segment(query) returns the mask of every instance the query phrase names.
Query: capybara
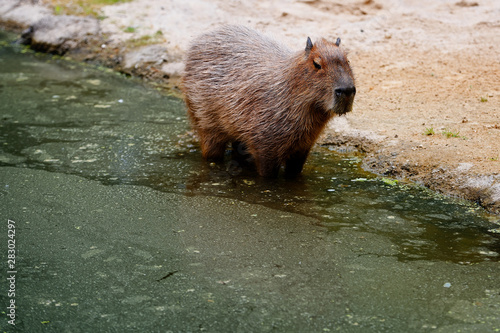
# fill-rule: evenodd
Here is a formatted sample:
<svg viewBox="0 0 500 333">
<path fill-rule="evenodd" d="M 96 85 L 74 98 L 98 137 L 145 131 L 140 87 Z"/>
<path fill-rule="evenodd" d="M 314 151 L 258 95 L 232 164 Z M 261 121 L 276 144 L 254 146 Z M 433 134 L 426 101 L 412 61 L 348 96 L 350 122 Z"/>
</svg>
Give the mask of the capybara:
<svg viewBox="0 0 500 333">
<path fill-rule="evenodd" d="M 187 52 L 181 86 L 184 94 L 190 120 L 199 137 L 203 158 L 217 160 L 223 159 L 228 142 L 241 143 L 254 158 L 258 173 L 264 177 L 277 177 L 281 166 L 285 163 L 285 175 L 291 177 L 298 175 L 301 171 L 311 148 L 330 118 L 336 114 L 341 115 L 351 111 L 356 90 L 352 70 L 338 38 L 334 44 L 322 38 L 313 44 L 308 36 L 304 50 L 295 52 L 258 32 L 246 27 L 228 25 L 211 32 L 206 33 L 193 40 Z"/>
</svg>

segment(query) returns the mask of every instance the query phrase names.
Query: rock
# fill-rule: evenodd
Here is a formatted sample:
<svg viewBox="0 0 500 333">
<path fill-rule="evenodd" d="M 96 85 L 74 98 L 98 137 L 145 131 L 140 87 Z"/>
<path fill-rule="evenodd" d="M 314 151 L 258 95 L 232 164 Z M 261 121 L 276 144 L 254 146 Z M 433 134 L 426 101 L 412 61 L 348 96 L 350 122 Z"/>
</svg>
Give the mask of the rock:
<svg viewBox="0 0 500 333">
<path fill-rule="evenodd" d="M 0 0 L 0 24 L 11 29 L 24 29 L 34 24 L 44 17 L 52 14 L 50 9 L 27 0 Z"/>
<path fill-rule="evenodd" d="M 500 176 L 469 176 L 460 184 L 461 192 L 465 193 L 467 199 L 479 203 L 488 210 L 497 214 L 500 214 Z"/>
<path fill-rule="evenodd" d="M 176 61 L 174 56 L 171 55 L 167 47 L 161 44 L 153 44 L 130 50 L 124 56 L 121 68 L 122 71 L 136 75 L 149 78 L 162 77 L 162 78 L 179 79 L 184 68 L 184 64 L 180 61 Z"/>
<path fill-rule="evenodd" d="M 164 64 L 161 68 L 162 72 L 163 72 L 171 78 L 175 78 L 180 77 L 184 69 L 184 64 L 181 62 L 172 62 L 174 63 L 170 63 Z"/>
<path fill-rule="evenodd" d="M 56 16 L 52 15 L 45 16 L 23 32 L 21 43 L 28 44 L 35 50 L 62 55 L 71 50 L 81 47 L 99 39 L 100 37 L 100 28 L 98 20 L 91 17 L 65 16 Z"/>
<path fill-rule="evenodd" d="M 164 62 L 168 62 L 167 50 L 164 46 L 155 44 L 142 47 L 138 49 L 134 49 L 126 53 L 124 57 L 123 64 L 123 69 L 127 70 L 131 70 L 146 65 L 155 65 L 159 66 Z"/>
</svg>

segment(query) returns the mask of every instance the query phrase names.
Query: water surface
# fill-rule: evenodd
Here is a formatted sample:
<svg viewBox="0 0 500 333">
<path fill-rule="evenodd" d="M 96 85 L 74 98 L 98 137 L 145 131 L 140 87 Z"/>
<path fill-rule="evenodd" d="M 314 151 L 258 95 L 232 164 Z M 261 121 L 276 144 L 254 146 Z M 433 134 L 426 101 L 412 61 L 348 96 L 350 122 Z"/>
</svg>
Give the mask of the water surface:
<svg viewBox="0 0 500 333">
<path fill-rule="evenodd" d="M 309 331 L 482 331 L 500 329 L 500 241 L 496 219 L 472 204 L 452 200 L 411 184 L 397 183 L 363 171 L 360 167 L 361 156 L 340 154 L 331 147 L 315 147 L 300 178 L 293 180 L 264 180 L 250 167 L 244 167 L 232 160 L 230 150 L 223 164 L 210 164 L 202 160 L 199 148 L 189 128 L 183 103 L 121 75 L 106 70 L 34 53 L 5 42 L 0 49 L 0 146 L 1 216 L 18 222 L 18 324 L 6 330 L 33 331 L 136 331 Z M 2 291 L 0 301 L 7 304 L 6 292 Z M 8 233 L 2 224 L 2 238 Z"/>
</svg>

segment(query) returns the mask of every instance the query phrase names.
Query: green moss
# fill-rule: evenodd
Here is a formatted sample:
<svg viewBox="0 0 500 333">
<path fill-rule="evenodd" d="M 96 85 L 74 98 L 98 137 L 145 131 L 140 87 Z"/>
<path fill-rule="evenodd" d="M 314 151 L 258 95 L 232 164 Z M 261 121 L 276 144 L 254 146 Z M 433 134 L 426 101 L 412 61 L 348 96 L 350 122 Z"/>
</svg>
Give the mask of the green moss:
<svg viewBox="0 0 500 333">
<path fill-rule="evenodd" d="M 145 35 L 137 38 L 133 38 L 126 41 L 127 46 L 131 48 L 135 48 L 147 45 L 156 44 L 164 42 L 165 40 L 160 30 L 159 32 L 157 32 L 153 35 Z"/>
<path fill-rule="evenodd" d="M 447 138 L 461 138 L 465 140 L 468 139 L 465 137 L 460 135 L 459 131 L 453 131 L 448 129 L 444 129 L 442 133 L 442 135 L 446 137 Z"/>
<path fill-rule="evenodd" d="M 395 179 L 385 178 L 381 178 L 381 181 L 388 185 L 394 186 L 398 184 L 399 182 L 399 181 Z"/>
<path fill-rule="evenodd" d="M 431 136 L 429 135 L 434 135 L 435 133 L 434 129 L 432 128 L 434 127 L 429 127 L 431 128 L 426 128 L 424 132 L 424 135 Z"/>
<path fill-rule="evenodd" d="M 97 18 L 103 19 L 104 17 L 99 14 L 100 9 L 104 6 L 111 5 L 118 3 L 130 2 L 132 0 L 49 0 L 53 6 L 55 15 L 72 15 L 93 16 Z"/>
<path fill-rule="evenodd" d="M 128 26 L 130 27 L 126 27 L 123 31 L 128 33 L 132 33 L 136 32 L 136 28 L 134 27 Z"/>
</svg>

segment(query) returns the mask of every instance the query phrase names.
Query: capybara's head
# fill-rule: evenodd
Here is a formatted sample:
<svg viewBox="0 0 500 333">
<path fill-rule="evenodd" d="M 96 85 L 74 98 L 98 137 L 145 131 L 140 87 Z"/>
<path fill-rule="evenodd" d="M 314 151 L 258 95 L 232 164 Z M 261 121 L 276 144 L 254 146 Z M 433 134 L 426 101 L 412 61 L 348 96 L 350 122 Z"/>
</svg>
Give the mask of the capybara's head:
<svg viewBox="0 0 500 333">
<path fill-rule="evenodd" d="M 313 44 L 310 38 L 308 37 L 305 50 L 305 63 L 302 63 L 303 69 L 308 75 L 306 75 L 309 87 L 305 90 L 312 89 L 317 95 L 317 102 L 321 108 L 329 112 L 333 112 L 337 114 L 344 114 L 352 110 L 353 102 L 356 91 L 353 74 L 345 52 L 340 46 L 340 38 L 338 38 L 334 44 L 324 39 L 321 39 Z"/>
</svg>

